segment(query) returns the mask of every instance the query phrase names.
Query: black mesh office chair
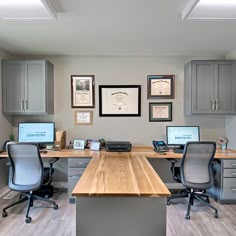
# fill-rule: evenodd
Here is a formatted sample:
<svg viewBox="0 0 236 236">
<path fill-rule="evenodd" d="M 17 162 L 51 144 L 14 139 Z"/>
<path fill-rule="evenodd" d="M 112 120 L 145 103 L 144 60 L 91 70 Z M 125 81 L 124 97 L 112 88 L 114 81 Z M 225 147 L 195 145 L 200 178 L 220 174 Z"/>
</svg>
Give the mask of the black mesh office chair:
<svg viewBox="0 0 236 236">
<path fill-rule="evenodd" d="M 183 156 L 180 163 L 180 167 L 175 166 L 176 161 L 172 158 L 171 163 L 172 163 L 171 168 L 174 179 L 178 182 L 180 182 L 187 188 L 179 194 L 173 195 L 167 199 L 167 205 L 169 205 L 171 200 L 177 198 L 189 197 L 187 211 L 185 218 L 190 220 L 190 209 L 193 204 L 195 199 L 202 203 L 206 206 L 209 207 L 215 211 L 214 216 L 216 218 L 218 218 L 218 210 L 209 203 L 209 197 L 205 194 L 206 190 L 213 186 L 212 164 L 216 149 L 216 142 L 188 142 L 185 146 Z"/>
<path fill-rule="evenodd" d="M 43 185 L 45 180 L 50 180 L 52 176 L 47 176 L 52 174 L 52 170 L 44 171 L 44 168 L 39 149 L 38 145 L 33 143 L 19 143 L 11 142 L 7 144 L 7 150 L 10 163 L 9 176 L 9 180 L 8 185 L 10 189 L 22 193 L 22 194 L 19 200 L 3 208 L 2 215 L 4 217 L 8 216 L 6 210 L 11 207 L 24 201 L 28 200 L 27 212 L 25 222 L 30 224 L 31 220 L 31 217 L 29 217 L 29 211 L 33 204 L 34 199 L 46 201 L 47 202 L 53 204 L 53 209 L 56 210 L 59 208 L 55 201 L 42 197 L 37 195 L 37 193 Z M 48 182 L 45 183 L 48 185 Z"/>
</svg>

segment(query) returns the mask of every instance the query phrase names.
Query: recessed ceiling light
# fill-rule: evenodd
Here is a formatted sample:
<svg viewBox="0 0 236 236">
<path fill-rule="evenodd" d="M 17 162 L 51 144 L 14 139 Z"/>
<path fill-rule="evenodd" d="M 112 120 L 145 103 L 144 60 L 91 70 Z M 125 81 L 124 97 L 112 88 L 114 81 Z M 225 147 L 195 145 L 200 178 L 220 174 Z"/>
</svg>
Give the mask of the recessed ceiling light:
<svg viewBox="0 0 236 236">
<path fill-rule="evenodd" d="M 186 7 L 185 8 L 182 13 L 182 20 L 235 20 L 236 18 L 236 1 L 234 0 L 190 0 Z"/>
<path fill-rule="evenodd" d="M 56 19 L 56 12 L 50 0 L 0 0 L 0 19 L 28 20 L 35 19 Z"/>
</svg>

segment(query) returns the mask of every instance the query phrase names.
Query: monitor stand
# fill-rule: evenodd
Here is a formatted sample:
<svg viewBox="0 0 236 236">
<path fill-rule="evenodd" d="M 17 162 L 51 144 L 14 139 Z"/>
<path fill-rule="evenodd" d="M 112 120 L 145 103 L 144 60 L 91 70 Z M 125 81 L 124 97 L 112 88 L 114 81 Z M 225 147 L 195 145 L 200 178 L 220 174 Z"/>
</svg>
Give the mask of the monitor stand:
<svg viewBox="0 0 236 236">
<path fill-rule="evenodd" d="M 185 145 L 178 145 L 180 146 L 175 148 L 172 150 L 176 153 L 183 153 Z"/>
<path fill-rule="evenodd" d="M 39 148 L 40 150 L 45 149 L 46 149 L 46 145 L 44 144 L 39 144 Z"/>
</svg>

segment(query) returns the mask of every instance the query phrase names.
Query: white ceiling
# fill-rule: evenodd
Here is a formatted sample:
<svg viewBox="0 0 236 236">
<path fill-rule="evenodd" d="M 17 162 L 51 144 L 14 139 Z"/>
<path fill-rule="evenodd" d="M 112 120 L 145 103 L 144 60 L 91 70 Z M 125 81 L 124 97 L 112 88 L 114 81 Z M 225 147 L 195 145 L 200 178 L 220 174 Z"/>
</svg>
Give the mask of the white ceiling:
<svg viewBox="0 0 236 236">
<path fill-rule="evenodd" d="M 194 56 L 223 56 L 231 52 L 236 50 L 236 21 L 181 21 L 181 12 L 189 0 L 53 0 L 57 8 L 63 12 L 58 13 L 58 19 L 51 21 L 47 20 L 35 21 L 0 21 L 0 48 L 14 54 L 43 55 L 140 55 L 163 56 L 167 55 Z"/>
</svg>

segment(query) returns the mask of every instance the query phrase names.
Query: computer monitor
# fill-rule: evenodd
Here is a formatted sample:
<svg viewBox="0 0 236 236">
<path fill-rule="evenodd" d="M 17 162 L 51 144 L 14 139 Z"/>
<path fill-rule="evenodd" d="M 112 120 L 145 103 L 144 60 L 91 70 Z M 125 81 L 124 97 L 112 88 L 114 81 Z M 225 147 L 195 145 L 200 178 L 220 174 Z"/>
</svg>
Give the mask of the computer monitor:
<svg viewBox="0 0 236 236">
<path fill-rule="evenodd" d="M 166 129 L 167 144 L 171 146 L 171 145 L 175 146 L 179 146 L 180 149 L 184 149 L 186 142 L 193 141 L 200 141 L 200 131 L 199 126 L 167 126 Z"/>
<path fill-rule="evenodd" d="M 21 142 L 31 142 L 38 143 L 41 148 L 45 147 L 47 144 L 51 144 L 54 143 L 55 139 L 55 123 L 53 122 L 20 122 L 18 125 L 18 141 Z"/>
</svg>

